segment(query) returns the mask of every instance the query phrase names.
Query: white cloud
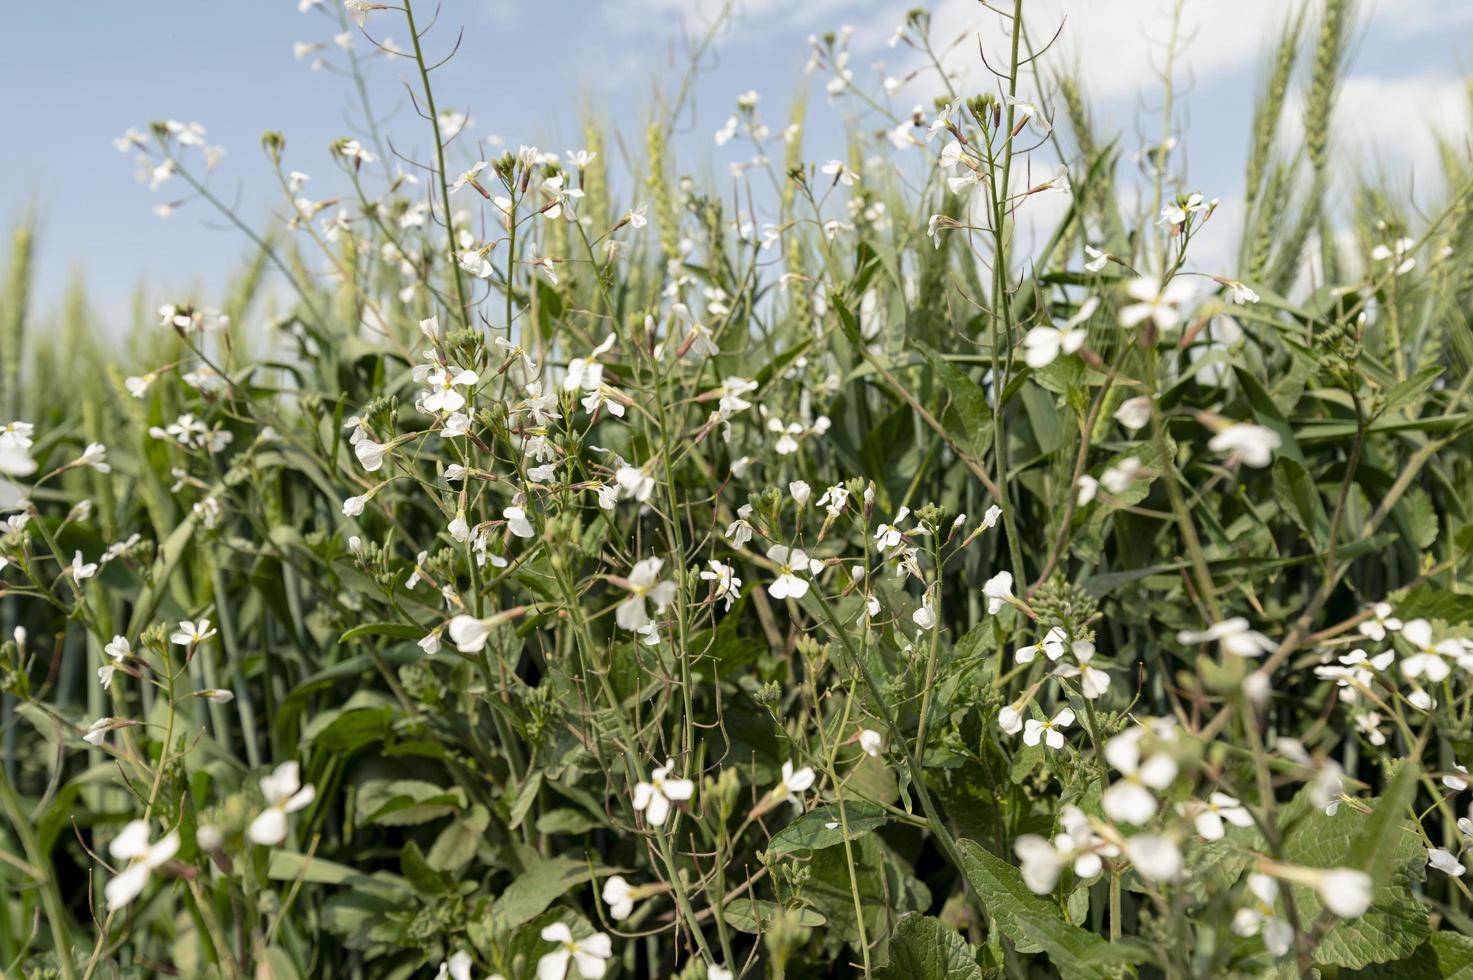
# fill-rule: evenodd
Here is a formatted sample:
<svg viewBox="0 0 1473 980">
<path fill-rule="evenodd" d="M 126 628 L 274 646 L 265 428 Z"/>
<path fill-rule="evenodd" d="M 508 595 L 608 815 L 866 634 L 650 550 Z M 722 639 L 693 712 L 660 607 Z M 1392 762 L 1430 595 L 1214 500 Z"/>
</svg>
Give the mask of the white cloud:
<svg viewBox="0 0 1473 980">
<path fill-rule="evenodd" d="M 1140 91 L 1158 89 L 1172 27 L 1172 6 L 1159 0 L 1031 0 L 1025 6 L 1027 27 L 1035 44 L 1043 45 L 1063 26 L 1057 46 L 1045 59 L 1051 65 L 1079 64 L 1087 90 L 1093 99 L 1106 102 L 1134 98 Z M 1179 52 L 1175 68 L 1178 81 L 1201 84 L 1223 74 L 1255 67 L 1285 15 L 1280 0 L 1196 0 L 1187 4 L 1181 20 Z M 975 0 L 943 0 L 932 13 L 932 37 L 938 39 L 967 38 L 946 57 L 947 66 L 964 72 L 968 87 L 986 86 L 989 79 L 977 53 L 978 37 L 991 58 L 996 54 L 1005 64 L 1009 30 L 1004 19 L 979 8 Z M 888 17 L 860 35 L 869 42 L 888 37 L 899 17 Z"/>
<path fill-rule="evenodd" d="M 633 33 L 648 33 L 652 27 L 664 38 L 674 36 L 682 30 L 691 35 L 703 35 L 716 21 L 726 6 L 728 0 L 607 0 L 599 5 L 601 14 L 610 26 Z M 767 34 L 780 21 L 780 26 L 790 32 L 796 28 L 827 26 L 827 19 L 837 11 L 858 9 L 867 16 L 876 4 L 871 2 L 847 3 L 843 0 L 809 0 L 800 4 L 790 0 L 735 0 L 732 9 L 733 16 L 724 36 L 729 41 L 732 35 Z M 795 56 L 803 56 L 800 49 Z"/>
<path fill-rule="evenodd" d="M 1439 133 L 1457 143 L 1466 143 L 1469 130 L 1469 97 L 1463 80 L 1444 74 L 1432 73 L 1401 77 L 1387 77 L 1371 74 L 1350 75 L 1341 87 L 1335 109 L 1334 136 L 1338 146 L 1373 166 L 1382 166 L 1386 177 L 1404 185 L 1414 176 L 1419 193 L 1438 181 L 1442 170 L 1435 136 Z M 1297 128 L 1303 124 L 1291 115 L 1291 125 Z"/>
</svg>

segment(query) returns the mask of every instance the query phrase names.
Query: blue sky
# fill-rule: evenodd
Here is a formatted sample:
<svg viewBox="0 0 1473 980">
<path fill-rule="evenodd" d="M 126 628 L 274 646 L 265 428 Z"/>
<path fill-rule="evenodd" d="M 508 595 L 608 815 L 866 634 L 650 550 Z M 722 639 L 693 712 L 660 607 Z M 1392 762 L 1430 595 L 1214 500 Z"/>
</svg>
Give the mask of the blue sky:
<svg viewBox="0 0 1473 980">
<path fill-rule="evenodd" d="M 228 153 L 213 186 L 258 225 L 277 200 L 258 139 L 267 128 L 286 133 L 290 165 L 322 177 L 310 188 L 317 197 L 331 192 L 326 145 L 355 126 L 348 80 L 293 58 L 293 43 L 326 41 L 333 34 L 336 9 L 298 13 L 296 0 L 131 0 L 127 3 L 30 3 L 8 9 L 7 52 L 0 64 L 8 136 L 0 145 L 0 215 L 7 223 L 33 204 L 41 214 L 38 305 L 53 308 L 70 273 L 82 273 L 105 321 L 125 320 L 133 288 L 146 283 L 153 299 L 189 296 L 206 302 L 245 251 L 241 239 L 195 204 L 162 221 L 150 209 L 169 192 L 152 193 L 135 179 L 133 162 L 109 144 L 128 127 L 164 117 L 200 122 Z M 603 114 L 638 143 L 641 123 L 657 93 L 671 91 L 685 62 L 680 38 L 703 30 L 717 4 L 687 0 L 444 0 L 440 24 L 427 40 L 431 52 L 447 53 L 461 25 L 466 33 L 457 57 L 436 79 L 441 106 L 470 112 L 469 134 L 561 150 L 579 147 L 578 118 L 585 108 Z M 1401 180 L 1429 183 L 1434 159 L 1427 124 L 1467 135 L 1464 77 L 1473 61 L 1473 0 L 1384 0 L 1366 11 L 1349 83 L 1342 97 L 1338 134 L 1343 150 Z M 808 34 L 852 24 L 855 69 L 862 78 L 887 58 L 891 74 L 905 68 L 905 54 L 884 43 L 910 3 L 885 0 L 745 0 L 698 80 L 679 151 L 682 172 L 717 173 L 741 153 L 715 147 L 712 138 L 741 91 L 759 90 L 767 120 L 779 130 L 792 95 L 806 85 L 813 94 L 808 157 L 819 160 L 841 154 L 847 103 L 829 103 L 820 80 L 803 75 Z M 1286 5 L 1278 0 L 1188 0 L 1184 22 L 1191 37 L 1183 63 L 1186 160 L 1194 186 L 1240 208 L 1244 136 L 1266 44 Z M 1158 132 L 1153 64 L 1166 34 L 1165 0 L 1029 0 L 1024 9 L 1040 34 L 1066 23 L 1059 56 L 1079 60 L 1104 124 L 1135 140 L 1137 131 Z M 413 156 L 428 144 L 401 85 L 412 62 L 371 57 L 372 95 L 400 149 Z M 975 0 L 943 0 L 933 5 L 937 37 L 981 34 L 985 45 L 999 39 L 998 20 L 979 16 Z M 406 44 L 402 14 L 382 10 L 369 17 L 369 32 Z M 895 99 L 901 109 L 929 98 L 930 90 L 917 82 Z M 975 42 L 957 53 L 957 70 L 974 69 Z M 419 0 L 422 20 L 434 6 Z"/>
</svg>

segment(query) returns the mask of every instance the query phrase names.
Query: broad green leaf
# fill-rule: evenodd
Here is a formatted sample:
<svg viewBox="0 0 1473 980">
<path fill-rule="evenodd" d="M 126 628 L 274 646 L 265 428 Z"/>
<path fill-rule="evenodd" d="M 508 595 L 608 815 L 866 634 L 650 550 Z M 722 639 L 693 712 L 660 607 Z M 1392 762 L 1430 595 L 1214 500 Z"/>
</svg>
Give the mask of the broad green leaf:
<svg viewBox="0 0 1473 980">
<path fill-rule="evenodd" d="M 723 911 L 723 917 L 728 924 L 738 931 L 755 935 L 767 930 L 780 913 L 785 914 L 794 924 L 807 928 L 814 928 L 825 925 L 826 918 L 814 909 L 803 907 L 785 907 L 771 901 L 741 897 L 727 903 Z"/>
<path fill-rule="evenodd" d="M 559 857 L 537 860 L 515 877 L 493 904 L 491 914 L 494 931 L 499 935 L 508 935 L 519 926 L 538 916 L 570 889 L 589 880 L 589 866 L 586 862 L 567 858 Z"/>
<path fill-rule="evenodd" d="M 839 803 L 825 804 L 806 813 L 774 835 L 768 846 L 769 853 L 783 854 L 798 850 L 814 850 L 828 847 L 845 841 L 844 825 L 848 826 L 848 839 L 854 839 L 885 824 L 889 820 L 886 812 L 877 805 L 860 801 L 844 801 L 842 815 Z"/>
<path fill-rule="evenodd" d="M 914 345 L 926 358 L 935 372 L 941 388 L 951 402 L 942 420 L 953 437 L 979 455 L 991 450 L 993 414 L 986 394 L 978 384 L 934 350 L 921 342 L 913 341 Z"/>
<path fill-rule="evenodd" d="M 1412 893 L 1411 886 L 1425 877 L 1425 851 L 1406 810 L 1406 780 L 1415 776 L 1410 764 L 1399 772 L 1385 798 L 1368 801 L 1371 813 L 1343 805 L 1332 816 L 1310 803 L 1305 791 L 1281 811 L 1281 827 L 1285 833 L 1284 858 L 1289 863 L 1316 868 L 1346 867 L 1384 869 L 1385 877 L 1375 888 L 1372 906 L 1360 918 L 1340 920 L 1330 916 L 1330 924 L 1313 954 L 1317 964 L 1357 968 L 1372 964 L 1392 962 L 1406 958 L 1431 934 L 1427 911 Z M 1313 889 L 1294 886 L 1295 901 L 1302 921 L 1314 921 L 1323 908 Z"/>
<path fill-rule="evenodd" d="M 1452 624 L 1460 624 L 1473 620 L 1473 595 L 1442 590 L 1429 585 L 1422 585 L 1413 589 L 1404 597 L 1394 602 L 1398 617 L 1407 620 L 1418 618 L 1443 621 Z"/>
<path fill-rule="evenodd" d="M 983 980 L 984 975 L 969 945 L 958 931 L 933 917 L 911 912 L 900 918 L 890 942 L 890 963 L 875 974 L 882 980 Z"/>
<path fill-rule="evenodd" d="M 1104 937 L 1072 925 L 1064 920 L 1057 905 L 1033 893 L 1024 883 L 1018 869 L 997 857 L 975 842 L 963 839 L 958 842 L 963 872 L 968 883 L 1003 933 L 1015 941 L 1031 941 L 1044 951 L 1052 965 L 1066 978 L 1102 978 L 1114 975 L 1121 965 L 1142 961 L 1144 951 L 1136 944 L 1122 942 L 1111 944 Z"/>
<path fill-rule="evenodd" d="M 454 820 L 444 828 L 436 839 L 427 856 L 429 866 L 438 871 L 456 871 L 472 859 L 484 838 L 490 815 L 485 807 L 477 804 L 465 815 Z"/>
</svg>

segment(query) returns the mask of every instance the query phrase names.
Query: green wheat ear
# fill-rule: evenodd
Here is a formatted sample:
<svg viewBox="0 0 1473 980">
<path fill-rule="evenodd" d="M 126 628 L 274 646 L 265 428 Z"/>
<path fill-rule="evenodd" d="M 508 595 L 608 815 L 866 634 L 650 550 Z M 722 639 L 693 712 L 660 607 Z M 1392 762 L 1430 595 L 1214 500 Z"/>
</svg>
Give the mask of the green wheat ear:
<svg viewBox="0 0 1473 980">
<path fill-rule="evenodd" d="M 585 193 L 582 203 L 582 211 L 592 219 L 594 232 L 601 233 L 613 223 L 613 208 L 609 189 L 607 151 L 604 131 L 592 111 L 585 111 L 582 128 L 584 148 L 596 155 L 584 170 L 582 188 Z"/>
<path fill-rule="evenodd" d="M 1290 84 L 1298 59 L 1299 49 L 1307 8 L 1301 7 L 1298 13 L 1286 20 L 1255 109 L 1252 127 L 1252 141 L 1249 152 L 1246 179 L 1247 193 L 1254 194 L 1260 186 L 1271 159 Z"/>
<path fill-rule="evenodd" d="M 653 197 L 652 207 L 662 250 L 666 258 L 678 255 L 678 218 L 669 185 L 670 152 L 664 127 L 656 120 L 647 125 L 646 146 L 649 170 L 646 180 Z"/>
<path fill-rule="evenodd" d="M 34 219 L 28 214 L 22 218 L 13 235 L 12 249 L 4 293 L 0 298 L 0 395 L 7 420 L 18 416 L 21 407 L 19 381 L 26 319 L 29 305 L 34 254 Z"/>
</svg>

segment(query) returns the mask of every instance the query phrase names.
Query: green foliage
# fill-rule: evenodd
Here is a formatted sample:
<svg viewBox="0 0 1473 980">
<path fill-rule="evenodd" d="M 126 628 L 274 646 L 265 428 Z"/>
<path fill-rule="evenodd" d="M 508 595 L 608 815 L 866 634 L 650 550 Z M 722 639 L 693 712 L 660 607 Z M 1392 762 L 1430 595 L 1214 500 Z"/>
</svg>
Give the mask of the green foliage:
<svg viewBox="0 0 1473 980">
<path fill-rule="evenodd" d="M 816 36 L 812 60 L 852 119 L 847 146 L 816 166 L 803 155 L 813 108 L 797 97 L 779 149 L 756 98 L 741 97 L 720 139 L 758 158 L 718 181 L 681 172 L 689 76 L 651 113 L 634 173 L 596 113 L 582 124 L 587 153 L 478 155 L 434 108 L 426 49 L 445 40 L 404 5 L 347 4 L 340 16 L 411 29 L 408 85 L 429 118 L 393 143 L 359 84 L 366 133 L 332 142 L 335 171 L 305 183 L 284 136 L 262 139 L 287 221 L 258 228 L 213 192 L 201 133 L 172 121 L 126 137 L 159 182 L 239 230 L 252 249 L 216 305 L 177 296 L 112 349 L 80 284 L 53 316 L 32 301 L 33 222 L 15 231 L 0 314 L 0 438 L 0 721 L 0 970 L 7 976 L 490 976 L 1064 978 L 1473 975 L 1464 857 L 1472 663 L 1473 337 L 1473 166 L 1445 139 L 1445 186 L 1412 202 L 1355 178 L 1328 138 L 1357 5 L 1334 0 L 1288 11 L 1252 124 L 1239 268 L 1204 267 L 1197 237 L 1229 220 L 1184 181 L 1173 117 L 1132 174 L 1121 138 L 1100 130 L 1083 87 L 1013 19 L 990 12 L 983 44 L 1011 99 L 980 91 L 898 118 L 854 76 L 847 32 Z M 915 10 L 899 35 L 937 92 L 930 14 Z M 1072 194 L 1051 234 L 1019 234 L 1043 195 Z M 386 154 L 429 137 L 432 151 L 408 181 Z M 1306 127 L 1292 147 L 1280 123 L 1303 75 Z M 1054 94 L 1028 88 L 1053 77 L 1072 140 L 1044 124 Z M 699 72 L 730 10 L 690 50 Z"/>
</svg>

